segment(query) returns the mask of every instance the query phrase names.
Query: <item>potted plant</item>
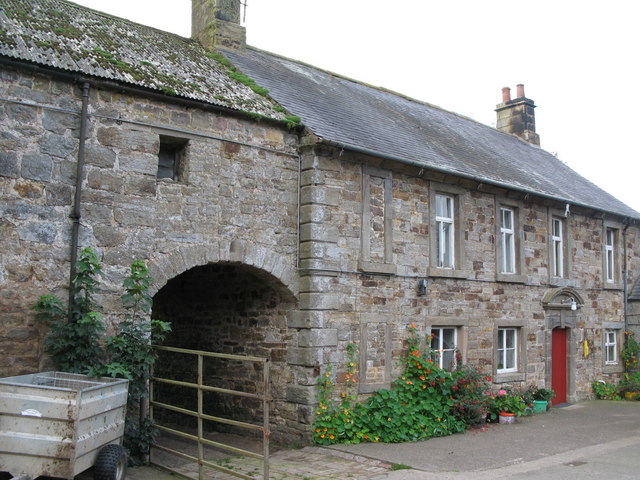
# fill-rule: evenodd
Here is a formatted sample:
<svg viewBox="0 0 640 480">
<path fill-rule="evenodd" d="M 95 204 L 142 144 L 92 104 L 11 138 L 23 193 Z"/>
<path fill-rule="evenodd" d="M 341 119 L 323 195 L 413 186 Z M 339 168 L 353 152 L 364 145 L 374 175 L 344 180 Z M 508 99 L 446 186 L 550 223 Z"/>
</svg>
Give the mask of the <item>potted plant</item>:
<svg viewBox="0 0 640 480">
<path fill-rule="evenodd" d="M 547 411 L 549 405 L 549 401 L 556 395 L 553 389 L 548 389 L 531 385 L 527 390 L 532 398 L 534 406 L 534 413 L 543 413 Z"/>
<path fill-rule="evenodd" d="M 618 385 L 620 394 L 623 395 L 626 400 L 634 400 L 640 396 L 640 371 L 635 371 L 637 372 L 629 373 L 630 372 L 625 373 L 623 378 Z"/>
<path fill-rule="evenodd" d="M 521 396 L 513 393 L 511 391 L 504 389 L 500 389 L 494 396 L 494 406 L 492 410 L 492 417 L 498 417 L 500 423 L 515 423 L 515 418 L 521 416 L 525 411 L 527 406 Z"/>
</svg>

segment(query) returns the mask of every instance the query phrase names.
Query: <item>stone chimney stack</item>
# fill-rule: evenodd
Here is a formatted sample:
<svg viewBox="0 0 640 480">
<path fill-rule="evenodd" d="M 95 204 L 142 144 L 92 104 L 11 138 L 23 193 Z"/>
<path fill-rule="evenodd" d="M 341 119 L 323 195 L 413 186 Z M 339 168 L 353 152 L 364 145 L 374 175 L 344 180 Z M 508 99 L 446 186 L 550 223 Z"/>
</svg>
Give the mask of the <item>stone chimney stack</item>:
<svg viewBox="0 0 640 480">
<path fill-rule="evenodd" d="M 241 0 L 192 0 L 192 30 L 191 37 L 196 40 L 207 50 L 212 52 L 217 48 L 222 48 L 239 51 L 246 51 L 246 29 L 240 23 Z"/>
<path fill-rule="evenodd" d="M 512 100 L 509 87 L 502 88 L 502 102 L 496 106 L 497 118 L 497 128 L 499 131 L 515 135 L 527 142 L 536 145 L 540 146 L 540 140 L 539 136 L 535 131 L 535 117 L 534 110 L 535 106 L 533 100 L 526 98 L 523 84 L 517 85 L 517 98 Z"/>
</svg>

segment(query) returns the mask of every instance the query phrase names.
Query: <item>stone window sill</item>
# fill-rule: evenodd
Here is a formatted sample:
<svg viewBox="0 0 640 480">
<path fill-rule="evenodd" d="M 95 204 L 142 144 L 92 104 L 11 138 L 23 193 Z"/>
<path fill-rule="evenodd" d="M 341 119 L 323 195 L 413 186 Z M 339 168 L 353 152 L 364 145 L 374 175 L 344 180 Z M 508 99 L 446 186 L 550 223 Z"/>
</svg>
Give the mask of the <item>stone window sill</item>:
<svg viewBox="0 0 640 480">
<path fill-rule="evenodd" d="M 496 384 L 506 383 L 513 382 L 521 382 L 525 381 L 525 374 L 520 372 L 513 372 L 511 373 L 496 373 L 494 376 L 493 383 Z"/>
<path fill-rule="evenodd" d="M 513 283 L 518 283 L 522 284 L 526 283 L 527 279 L 526 275 L 511 274 L 507 274 L 499 273 L 496 276 L 496 282 Z"/>
<path fill-rule="evenodd" d="M 387 275 L 394 275 L 397 273 L 397 269 L 396 265 L 392 264 L 361 261 L 360 260 L 358 267 L 359 270 L 364 273 L 380 274 Z"/>
<path fill-rule="evenodd" d="M 428 272 L 428 276 L 433 277 L 451 278 L 458 279 L 467 279 L 469 275 L 467 271 L 455 269 L 450 269 L 434 267 L 429 267 Z"/>
</svg>

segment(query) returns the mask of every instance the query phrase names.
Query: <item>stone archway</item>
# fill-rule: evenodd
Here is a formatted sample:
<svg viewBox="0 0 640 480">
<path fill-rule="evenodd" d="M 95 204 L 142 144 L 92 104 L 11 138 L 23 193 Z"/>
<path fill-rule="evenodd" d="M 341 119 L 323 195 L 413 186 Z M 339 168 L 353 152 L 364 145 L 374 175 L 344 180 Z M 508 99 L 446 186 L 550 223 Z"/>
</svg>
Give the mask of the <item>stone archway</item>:
<svg viewBox="0 0 640 480">
<path fill-rule="evenodd" d="M 554 405 L 560 404 L 572 400 L 575 396 L 575 384 L 576 354 L 574 346 L 575 342 L 575 330 L 580 309 L 584 304 L 584 300 L 576 289 L 569 287 L 562 287 L 548 290 L 543 298 L 542 302 L 546 318 L 546 381 L 556 392 L 556 396 L 552 401 Z"/>
<path fill-rule="evenodd" d="M 287 286 L 268 272 L 236 261 L 227 261 L 194 266 L 168 280 L 153 296 L 153 318 L 171 322 L 173 330 L 163 345 L 192 350 L 201 350 L 227 354 L 264 357 L 270 360 L 270 387 L 273 400 L 270 414 L 274 425 L 285 425 L 287 412 L 286 387 L 292 380 L 292 373 L 287 362 L 287 353 L 291 345 L 292 335 L 287 325 L 287 316 L 296 306 L 297 300 Z M 262 372 L 257 370 L 254 365 L 232 360 L 209 358 L 204 366 L 207 383 L 224 389 L 239 390 L 250 393 L 260 393 L 263 383 Z M 261 406 L 254 400 L 210 392 L 205 394 L 206 414 L 252 423 L 261 421 Z M 158 371 L 175 380 L 195 382 L 193 365 L 186 363 L 186 359 L 178 354 L 163 352 L 158 361 Z M 178 387 L 168 387 L 161 394 L 169 396 L 173 404 L 194 410 L 196 398 Z M 234 431 L 229 427 L 211 421 L 207 427 L 214 431 Z M 187 422 L 183 426 L 189 427 L 191 419 L 170 414 L 169 422 L 178 423 Z M 276 427 L 274 431 L 276 438 L 287 434 Z"/>
</svg>

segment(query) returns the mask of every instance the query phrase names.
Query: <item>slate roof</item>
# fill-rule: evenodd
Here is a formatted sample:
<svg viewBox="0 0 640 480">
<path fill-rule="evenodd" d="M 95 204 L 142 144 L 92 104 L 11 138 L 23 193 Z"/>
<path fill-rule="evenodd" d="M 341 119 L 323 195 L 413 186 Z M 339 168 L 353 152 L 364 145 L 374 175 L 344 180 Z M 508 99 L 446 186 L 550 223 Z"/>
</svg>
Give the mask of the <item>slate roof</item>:
<svg viewBox="0 0 640 480">
<path fill-rule="evenodd" d="M 213 58 L 195 41 L 61 0 L 2 0 L 0 7 L 0 55 L 64 71 L 127 84 L 232 109 L 243 110 L 282 120 L 284 115 L 271 100 L 254 92 L 251 88 L 231 78 L 226 68 Z"/>
<path fill-rule="evenodd" d="M 268 89 L 272 97 L 289 111 L 301 118 L 303 124 L 320 138 L 358 151 L 368 152 L 379 156 L 476 179 L 480 181 L 557 199 L 563 202 L 579 205 L 638 219 L 640 214 L 578 174 L 548 152 L 524 142 L 513 136 L 443 109 L 327 72 L 305 64 L 250 47 L 245 54 L 223 51 L 237 68 Z"/>
<path fill-rule="evenodd" d="M 495 129 L 437 107 L 330 73 L 305 64 L 249 47 L 246 54 L 223 52 L 239 69 L 269 91 L 269 96 L 293 114 L 299 116 L 306 127 L 321 139 L 352 149 L 513 189 L 519 190 L 640 220 L 640 214 L 576 173 L 551 154 Z M 195 41 L 60 0 L 3 0 L 0 9 L 0 56 L 73 73 L 109 80 L 227 108 L 249 111 L 284 121 L 286 115 L 268 99 L 232 77 L 228 68 L 213 58 Z"/>
</svg>

